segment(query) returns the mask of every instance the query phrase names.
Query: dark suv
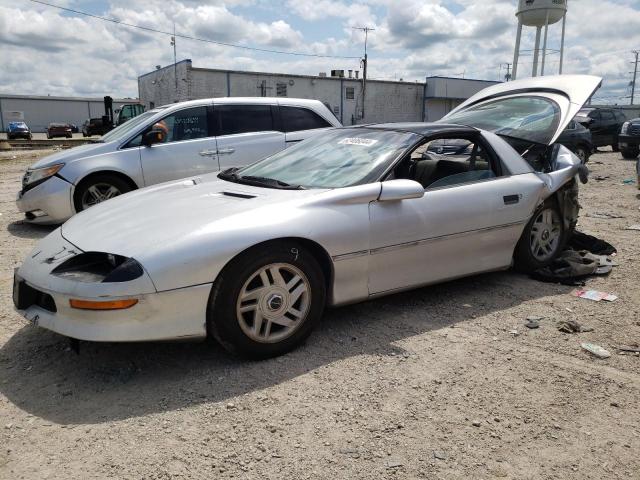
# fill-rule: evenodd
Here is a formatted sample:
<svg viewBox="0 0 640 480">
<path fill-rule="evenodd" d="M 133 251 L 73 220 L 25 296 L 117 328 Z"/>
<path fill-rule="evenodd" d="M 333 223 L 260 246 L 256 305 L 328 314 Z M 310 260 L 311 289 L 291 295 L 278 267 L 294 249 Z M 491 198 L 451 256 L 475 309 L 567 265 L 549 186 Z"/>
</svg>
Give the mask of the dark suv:
<svg viewBox="0 0 640 480">
<path fill-rule="evenodd" d="M 640 152 L 640 118 L 635 118 L 628 121 L 623 124 L 619 134 L 619 148 L 624 158 L 629 159 L 635 159 Z"/>
<path fill-rule="evenodd" d="M 557 142 L 565 146 L 575 153 L 575 155 L 579 157 L 583 164 L 587 162 L 594 149 L 591 132 L 581 124 L 574 120 L 569 123 L 569 124 L 559 137 Z"/>
<path fill-rule="evenodd" d="M 626 120 L 625 116 L 620 110 L 601 108 L 590 107 L 581 109 L 575 117 L 575 121 L 582 124 L 590 130 L 592 135 L 592 141 L 595 147 L 605 146 L 610 145 L 614 151 L 618 151 L 618 135 L 623 124 Z"/>
</svg>

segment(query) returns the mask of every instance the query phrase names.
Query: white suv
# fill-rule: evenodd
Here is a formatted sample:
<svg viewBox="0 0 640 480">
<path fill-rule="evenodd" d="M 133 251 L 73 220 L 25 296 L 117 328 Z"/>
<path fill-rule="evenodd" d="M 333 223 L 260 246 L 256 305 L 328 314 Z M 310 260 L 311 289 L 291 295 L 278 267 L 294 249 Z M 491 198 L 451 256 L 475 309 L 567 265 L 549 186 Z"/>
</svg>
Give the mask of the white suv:
<svg viewBox="0 0 640 480">
<path fill-rule="evenodd" d="M 342 125 L 321 101 L 289 98 L 236 98 L 232 97 L 189 101 L 153 109 L 125 123 L 103 136 L 101 140 L 43 158 L 28 169 L 23 178 L 22 187 L 17 199 L 18 209 L 25 213 L 27 221 L 43 224 L 61 223 L 76 213 L 98 203 L 131 190 L 162 182 L 248 164 L 275 153 L 324 129 Z"/>
</svg>

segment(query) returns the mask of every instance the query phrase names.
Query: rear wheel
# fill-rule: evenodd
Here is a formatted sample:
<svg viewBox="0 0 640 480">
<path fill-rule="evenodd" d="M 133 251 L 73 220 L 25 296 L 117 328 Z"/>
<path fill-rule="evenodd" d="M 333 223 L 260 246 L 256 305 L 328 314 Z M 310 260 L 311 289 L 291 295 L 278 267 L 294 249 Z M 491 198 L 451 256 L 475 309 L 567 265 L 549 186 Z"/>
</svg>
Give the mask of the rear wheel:
<svg viewBox="0 0 640 480">
<path fill-rule="evenodd" d="M 621 153 L 624 159 L 633 159 L 637 158 L 637 157 L 640 152 L 640 147 L 636 145 L 637 146 L 626 147 L 628 148 L 621 149 Z"/>
<path fill-rule="evenodd" d="M 92 206 L 132 190 L 131 186 L 124 180 L 116 175 L 108 174 L 98 174 L 87 179 L 81 182 L 74 195 L 74 203 L 77 213 Z"/>
<path fill-rule="evenodd" d="M 281 355 L 293 349 L 307 338 L 321 318 L 325 303 L 326 289 L 322 270 L 316 259 L 307 251 L 295 242 L 279 242 L 256 247 L 235 258 L 219 276 L 212 289 L 207 314 L 207 330 L 226 350 L 243 356 L 258 359 Z"/>
<path fill-rule="evenodd" d="M 516 247 L 514 254 L 515 265 L 518 270 L 529 273 L 549 265 L 561 251 L 564 245 L 565 233 L 562 217 L 556 206 L 551 202 L 546 202 L 533 216 L 527 225 Z"/>
</svg>

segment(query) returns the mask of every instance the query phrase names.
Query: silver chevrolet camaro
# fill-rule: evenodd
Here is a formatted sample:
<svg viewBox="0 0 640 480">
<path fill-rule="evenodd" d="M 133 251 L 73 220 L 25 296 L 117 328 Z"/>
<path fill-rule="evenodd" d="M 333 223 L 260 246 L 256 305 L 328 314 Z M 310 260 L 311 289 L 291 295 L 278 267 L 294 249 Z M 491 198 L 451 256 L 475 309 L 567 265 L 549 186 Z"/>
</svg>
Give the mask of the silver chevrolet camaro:
<svg viewBox="0 0 640 480">
<path fill-rule="evenodd" d="M 318 323 L 325 307 L 346 304 L 467 275 L 515 267 L 527 271 L 545 266 L 558 254 L 577 219 L 577 175 L 586 181 L 585 168 L 571 152 L 554 142 L 579 109 L 600 85 L 600 77 L 565 75 L 533 78 L 492 86 L 470 98 L 437 123 L 378 124 L 330 130 L 247 167 L 160 184 L 123 195 L 78 214 L 39 243 L 15 274 L 13 299 L 17 309 L 32 323 L 75 339 L 98 341 L 138 341 L 214 337 L 225 349 L 258 359 L 281 354 L 301 343 Z"/>
</svg>

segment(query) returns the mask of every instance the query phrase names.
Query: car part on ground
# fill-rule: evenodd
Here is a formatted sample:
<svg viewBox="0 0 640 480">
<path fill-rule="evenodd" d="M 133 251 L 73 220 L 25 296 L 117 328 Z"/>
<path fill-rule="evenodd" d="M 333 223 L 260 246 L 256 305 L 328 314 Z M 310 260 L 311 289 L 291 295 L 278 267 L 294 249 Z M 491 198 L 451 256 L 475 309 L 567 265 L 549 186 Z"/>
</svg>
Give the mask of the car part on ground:
<svg viewBox="0 0 640 480">
<path fill-rule="evenodd" d="M 553 260 L 577 218 L 577 175 L 587 167 L 565 147 L 554 143 L 568 122 L 569 114 L 593 94 L 601 79 L 587 76 L 547 77 L 510 82 L 476 96 L 456 115 L 469 125 L 408 123 L 372 125 L 330 130 L 247 167 L 165 183 L 123 195 L 80 213 L 44 239 L 15 273 L 14 301 L 23 315 L 43 327 L 77 339 L 100 341 L 128 341 L 216 337 L 225 348 L 242 355 L 262 358 L 284 353 L 304 341 L 318 321 L 325 305 L 337 306 L 468 275 L 510 268 L 514 257 L 521 268 L 543 267 Z M 118 268 L 130 259 L 143 273 L 120 282 L 106 281 L 110 267 Z M 437 154 L 431 143 L 441 146 L 446 138 L 467 141 L 470 146 Z M 535 148 L 542 168 L 537 171 L 520 155 Z"/>
</svg>

